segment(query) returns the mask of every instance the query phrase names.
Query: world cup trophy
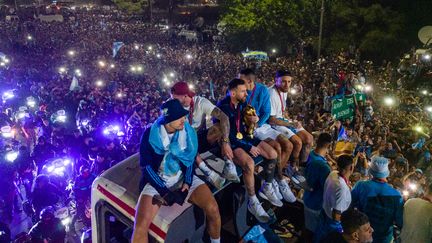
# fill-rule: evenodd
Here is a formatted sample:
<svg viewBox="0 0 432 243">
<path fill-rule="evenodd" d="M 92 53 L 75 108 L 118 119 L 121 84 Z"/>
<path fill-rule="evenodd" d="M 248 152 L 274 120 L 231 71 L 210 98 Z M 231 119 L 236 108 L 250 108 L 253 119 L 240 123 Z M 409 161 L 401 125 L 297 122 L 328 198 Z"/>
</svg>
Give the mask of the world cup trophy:
<svg viewBox="0 0 432 243">
<path fill-rule="evenodd" d="M 250 105 L 247 105 L 243 110 L 243 121 L 246 127 L 246 133 L 250 138 L 254 138 L 253 137 L 254 132 L 257 127 L 257 123 L 253 123 L 249 118 L 252 116 L 257 116 L 256 113 L 256 111 L 254 107 Z"/>
</svg>

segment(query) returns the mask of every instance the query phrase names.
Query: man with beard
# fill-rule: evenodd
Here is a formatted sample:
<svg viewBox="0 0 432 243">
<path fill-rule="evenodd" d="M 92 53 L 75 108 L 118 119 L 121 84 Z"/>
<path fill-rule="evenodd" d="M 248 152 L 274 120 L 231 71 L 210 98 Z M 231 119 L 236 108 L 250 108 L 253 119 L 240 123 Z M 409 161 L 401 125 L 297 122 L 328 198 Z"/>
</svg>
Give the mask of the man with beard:
<svg viewBox="0 0 432 243">
<path fill-rule="evenodd" d="M 287 105 L 288 92 L 293 81 L 293 76 L 290 71 L 280 70 L 276 72 L 275 85 L 269 88 L 271 108 L 271 112 L 269 122 L 275 129 L 279 131 L 287 137 L 293 145 L 293 150 L 292 155 L 294 159 L 294 167 L 298 167 L 299 162 L 306 163 L 309 153 L 313 143 L 313 136 L 303 128 L 299 121 L 289 119 Z"/>
<path fill-rule="evenodd" d="M 254 136 L 263 141 L 265 141 L 273 147 L 278 152 L 278 162 L 275 181 L 274 179 L 272 183 L 275 191 L 280 200 L 284 199 L 287 202 L 295 202 L 296 198 L 289 187 L 288 182 L 283 175 L 283 170 L 287 167 L 289 158 L 293 148 L 292 144 L 285 135 L 271 127 L 267 122 L 271 112 L 270 97 L 267 87 L 261 83 L 255 82 L 255 74 L 252 69 L 247 68 L 240 71 L 240 78 L 246 82 L 246 86 L 248 90 L 247 104 L 252 106 L 255 108 L 257 115 L 257 120 L 250 122 L 258 124 L 254 132 Z"/>
<path fill-rule="evenodd" d="M 281 207 L 283 204 L 274 191 L 272 184 L 274 177 L 277 160 L 277 152 L 267 143 L 256 138 L 248 137 L 245 131 L 245 125 L 242 123 L 243 119 L 243 109 L 246 105 L 247 91 L 245 81 L 240 79 L 232 79 L 228 85 L 228 93 L 226 97 L 218 103 L 218 107 L 229 117 L 230 123 L 230 140 L 234 155 L 234 162 L 242 168 L 244 181 L 249 198 L 248 209 L 260 222 L 267 222 L 270 218 L 261 205 L 255 193 L 255 185 L 254 172 L 255 164 L 252 157 L 258 157 L 260 154 L 264 159 L 264 175 L 265 181 L 260 190 L 260 196 L 265 199 L 270 201 L 275 206 Z"/>
<path fill-rule="evenodd" d="M 221 155 L 226 159 L 223 173 L 223 177 L 208 167 L 198 153 L 196 160 L 198 166 L 211 184 L 217 188 L 221 188 L 224 184 L 226 179 L 236 182 L 239 182 L 239 180 L 235 166 L 233 162 L 233 153 L 230 144 L 229 134 L 230 128 L 229 119 L 219 108 L 214 105 L 206 98 L 198 96 L 191 90 L 186 82 L 177 82 L 171 89 L 171 95 L 173 99 L 178 99 L 184 108 L 189 111 L 188 120 L 191 126 L 197 131 L 198 135 L 199 153 L 210 150 L 214 145 L 219 144 L 221 148 Z M 206 126 L 206 119 L 211 117 L 216 120 L 220 122 L 207 129 Z"/>
</svg>

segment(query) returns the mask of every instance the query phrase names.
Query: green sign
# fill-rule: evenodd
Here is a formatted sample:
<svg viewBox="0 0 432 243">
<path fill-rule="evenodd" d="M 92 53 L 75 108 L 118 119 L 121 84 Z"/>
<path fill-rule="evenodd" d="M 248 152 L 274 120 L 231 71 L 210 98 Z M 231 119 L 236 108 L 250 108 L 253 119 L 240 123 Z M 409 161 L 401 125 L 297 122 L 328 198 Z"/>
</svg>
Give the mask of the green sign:
<svg viewBox="0 0 432 243">
<path fill-rule="evenodd" d="M 358 93 L 360 94 L 358 94 L 346 96 L 344 98 L 340 99 L 336 99 L 332 101 L 332 108 L 331 112 L 333 117 L 338 120 L 345 119 L 353 119 L 353 118 L 355 114 L 355 107 L 354 96 L 356 99 L 358 104 L 364 103 L 366 101 L 366 97 L 365 94 Z"/>
</svg>

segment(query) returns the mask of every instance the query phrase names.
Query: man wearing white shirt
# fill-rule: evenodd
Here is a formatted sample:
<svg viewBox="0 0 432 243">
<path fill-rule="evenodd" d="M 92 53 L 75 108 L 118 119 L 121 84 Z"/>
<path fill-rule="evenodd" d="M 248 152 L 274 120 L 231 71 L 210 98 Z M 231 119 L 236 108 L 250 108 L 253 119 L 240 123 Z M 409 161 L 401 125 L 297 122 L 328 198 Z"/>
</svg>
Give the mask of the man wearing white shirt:
<svg viewBox="0 0 432 243">
<path fill-rule="evenodd" d="M 321 212 L 314 238 L 314 242 L 320 242 L 320 240 L 326 237 L 329 233 L 336 232 L 342 233 L 342 227 L 340 223 L 341 214 L 348 209 L 351 203 L 351 189 L 349 179 L 354 170 L 353 157 L 349 155 L 342 155 L 337 158 L 338 171 L 332 171 L 327 178 L 324 186 L 323 201 L 323 209 Z"/>
<path fill-rule="evenodd" d="M 205 175 L 208 181 L 217 188 L 221 188 L 224 184 L 226 179 L 237 182 L 239 181 L 234 163 L 232 162 L 233 158 L 233 152 L 230 145 L 229 136 L 230 126 L 228 118 L 219 108 L 214 105 L 206 98 L 198 96 L 191 90 L 186 82 L 177 82 L 171 89 L 171 94 L 172 98 L 179 100 L 183 107 L 187 110 L 189 110 L 188 120 L 192 127 L 197 131 L 198 135 L 199 153 L 209 150 L 214 144 L 218 143 L 221 145 L 222 155 L 226 160 L 226 162 L 223 173 L 224 178 L 208 167 L 198 154 L 196 160 L 198 166 Z M 220 121 L 219 125 L 214 125 L 210 128 L 206 130 L 206 121 L 210 118 L 214 118 Z"/>
<path fill-rule="evenodd" d="M 271 108 L 271 112 L 269 120 L 269 124 L 286 136 L 290 140 L 293 145 L 292 155 L 294 159 L 294 167 L 298 167 L 299 162 L 306 163 L 313 141 L 313 136 L 303 128 L 300 122 L 294 120 L 294 121 L 289 120 L 287 107 L 286 105 L 287 95 L 293 80 L 293 76 L 290 71 L 279 70 L 276 74 L 274 86 L 270 87 L 269 89 Z M 299 154 L 303 151 L 301 158 Z"/>
</svg>

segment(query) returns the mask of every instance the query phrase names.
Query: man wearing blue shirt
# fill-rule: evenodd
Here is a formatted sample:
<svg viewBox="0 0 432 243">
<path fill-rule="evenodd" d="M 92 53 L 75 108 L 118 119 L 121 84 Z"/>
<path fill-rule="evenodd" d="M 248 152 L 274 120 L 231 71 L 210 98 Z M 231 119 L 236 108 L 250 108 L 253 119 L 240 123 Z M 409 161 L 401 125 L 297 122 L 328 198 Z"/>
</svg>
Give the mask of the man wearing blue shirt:
<svg viewBox="0 0 432 243">
<path fill-rule="evenodd" d="M 304 209 L 306 234 L 307 238 L 312 238 L 313 231 L 315 232 L 323 202 L 323 192 L 325 181 L 331 170 L 331 169 L 325 157 L 331 145 L 332 137 L 329 133 L 321 133 L 318 138 L 316 147 L 309 155 L 305 170 L 305 175 L 306 181 L 310 189 L 305 191 L 303 199 L 304 201 Z"/>
<path fill-rule="evenodd" d="M 373 156 L 369 172 L 372 176 L 372 179 L 367 181 L 359 181 L 354 187 L 352 191 L 352 205 L 350 206 L 357 208 L 369 217 L 371 225 L 374 229 L 373 236 L 374 242 L 383 243 L 388 243 L 393 241 L 393 224 L 401 228 L 403 223 L 403 200 L 399 192 L 388 184 L 386 178 L 389 176 L 388 161 L 385 157 Z"/>
<path fill-rule="evenodd" d="M 287 167 L 289 158 L 293 149 L 293 144 L 280 132 L 272 128 L 267 122 L 270 116 L 271 111 L 270 96 L 267 87 L 260 83 L 255 82 L 255 74 L 253 70 L 249 68 L 247 68 L 240 71 L 240 79 L 245 80 L 248 94 L 246 101 L 247 103 L 255 108 L 257 116 L 259 120 L 251 122 L 257 123 L 257 127 L 254 132 L 254 136 L 260 140 L 265 141 L 273 147 L 278 152 L 278 162 L 275 181 L 274 179 L 272 183 L 274 190 L 280 200 L 284 199 L 286 201 L 291 203 L 296 201 L 296 199 L 283 175 L 283 170 Z"/>
</svg>

